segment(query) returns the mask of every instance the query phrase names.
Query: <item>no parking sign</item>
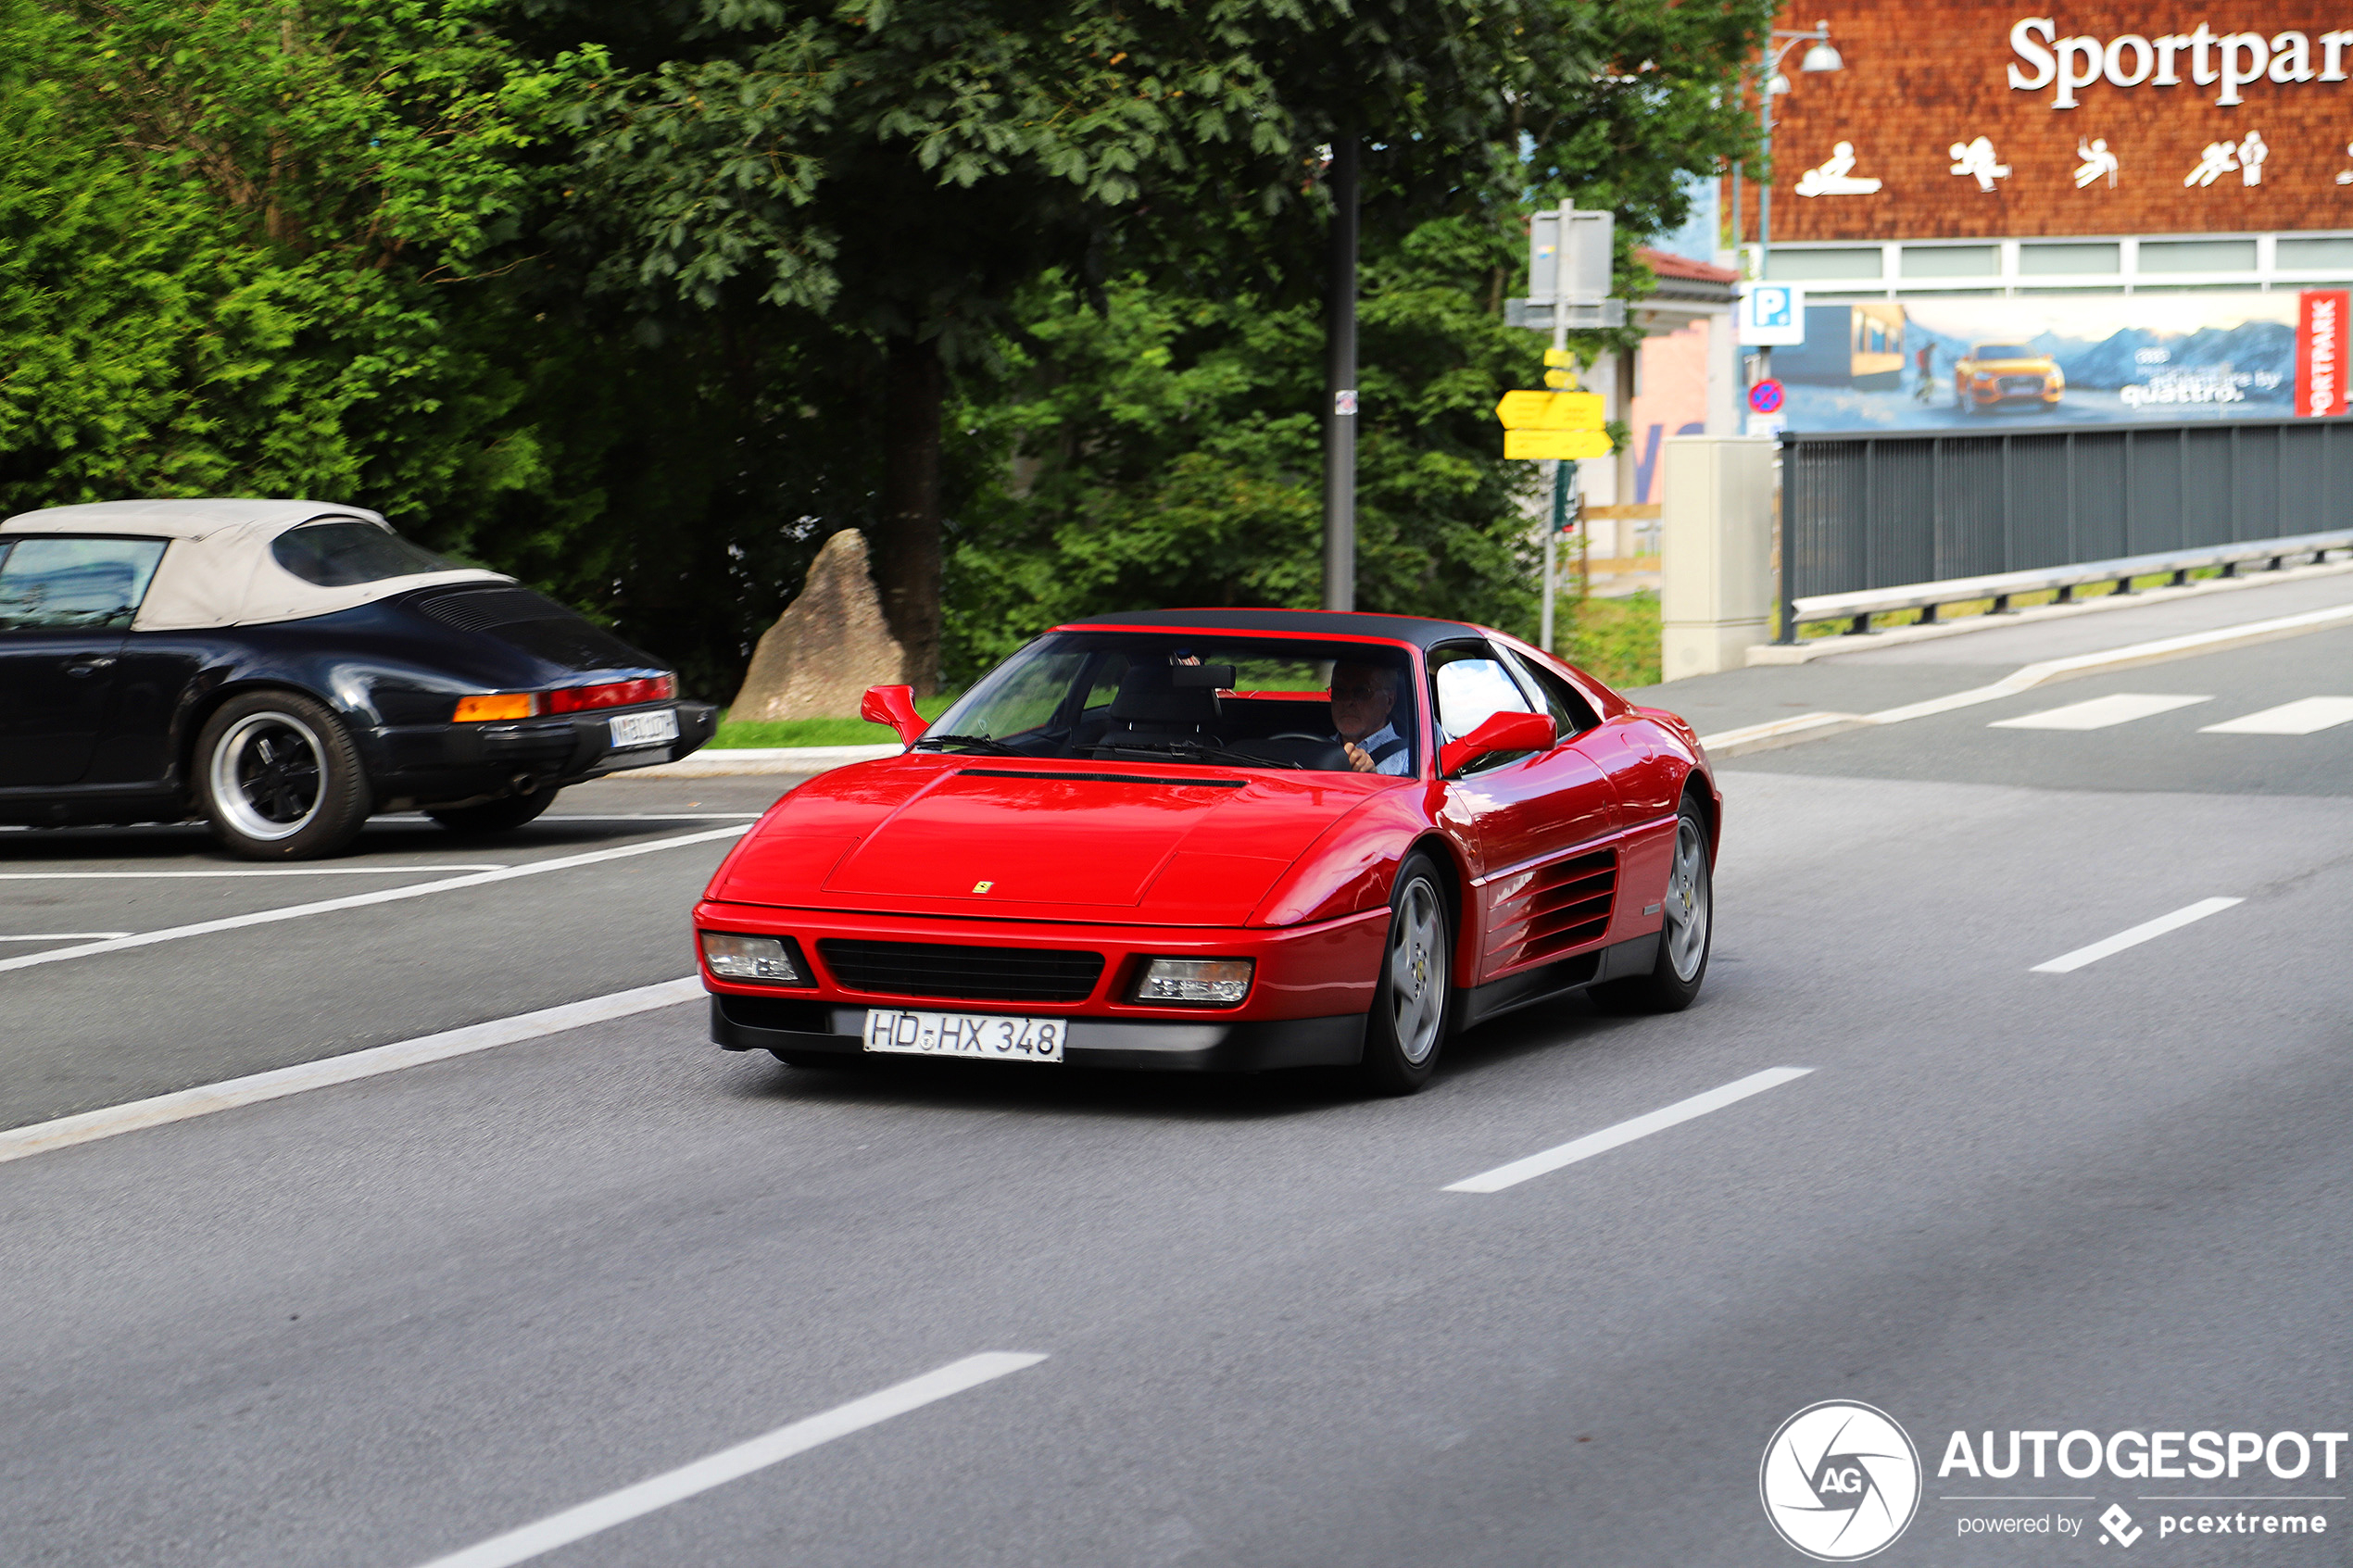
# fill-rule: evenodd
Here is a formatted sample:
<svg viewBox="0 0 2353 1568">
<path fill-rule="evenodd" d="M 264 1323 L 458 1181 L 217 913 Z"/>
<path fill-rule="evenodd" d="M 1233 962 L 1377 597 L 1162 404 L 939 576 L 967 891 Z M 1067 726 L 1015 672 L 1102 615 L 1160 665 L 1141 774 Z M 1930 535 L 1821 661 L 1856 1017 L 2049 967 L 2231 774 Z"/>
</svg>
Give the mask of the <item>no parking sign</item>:
<svg viewBox="0 0 2353 1568">
<path fill-rule="evenodd" d="M 1749 389 L 1747 398 L 1749 408 L 1757 414 L 1772 414 L 1780 411 L 1784 405 L 1785 394 L 1783 383 L 1777 380 L 1768 379 L 1757 383 Z"/>
</svg>

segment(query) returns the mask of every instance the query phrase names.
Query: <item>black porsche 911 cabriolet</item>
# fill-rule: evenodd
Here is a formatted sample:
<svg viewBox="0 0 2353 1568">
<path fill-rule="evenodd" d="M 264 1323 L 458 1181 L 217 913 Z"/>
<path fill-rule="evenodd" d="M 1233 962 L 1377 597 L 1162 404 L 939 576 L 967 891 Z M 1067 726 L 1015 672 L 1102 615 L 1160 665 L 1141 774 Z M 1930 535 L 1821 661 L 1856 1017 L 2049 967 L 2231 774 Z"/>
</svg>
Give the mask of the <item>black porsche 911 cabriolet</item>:
<svg viewBox="0 0 2353 1568">
<path fill-rule="evenodd" d="M 0 823 L 54 826 L 206 819 L 223 847 L 246 858 L 274 859 L 324 856 L 347 845 L 372 812 L 420 809 L 461 833 L 497 832 L 529 822 L 569 784 L 687 755 L 711 736 L 714 709 L 677 700 L 674 672 L 571 610 L 494 572 L 457 567 L 401 538 L 373 511 L 301 500 L 204 499 L 90 504 L 22 514 L 0 521 Z"/>
</svg>

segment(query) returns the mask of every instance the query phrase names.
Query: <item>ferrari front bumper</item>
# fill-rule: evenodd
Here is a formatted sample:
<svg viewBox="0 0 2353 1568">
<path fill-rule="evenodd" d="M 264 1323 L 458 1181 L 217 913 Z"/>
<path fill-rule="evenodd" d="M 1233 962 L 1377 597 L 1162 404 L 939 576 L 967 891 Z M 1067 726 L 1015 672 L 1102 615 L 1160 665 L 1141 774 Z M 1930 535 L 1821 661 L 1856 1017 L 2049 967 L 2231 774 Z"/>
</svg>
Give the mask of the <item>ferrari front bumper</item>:
<svg viewBox="0 0 2353 1568">
<path fill-rule="evenodd" d="M 1063 1060 L 1072 1066 L 1131 1070 L 1193 1072 L 1257 1072 L 1293 1067 L 1353 1065 L 1360 1060 L 1366 1015 L 1356 1013 L 1330 1017 L 1230 1022 L 1161 1022 L 1075 1018 L 1068 1023 Z M 725 1048 L 861 1058 L 867 1009 L 727 994 L 711 996 L 712 1040 Z M 955 1008 L 957 1004 L 934 1002 L 931 1006 Z"/>
<path fill-rule="evenodd" d="M 1064 1060 L 1073 1065 L 1165 1071 L 1257 1071 L 1301 1066 L 1353 1064 L 1359 1060 L 1390 914 L 1385 907 L 1304 927 L 1252 928 L 977 921 L 758 906 L 707 899 L 694 911 L 697 930 L 792 938 L 815 972 L 810 987 L 760 985 L 700 973 L 712 1000 L 712 1039 L 731 1050 L 862 1054 L 865 1016 L 870 1008 L 1061 1018 L 1068 1023 Z M 838 938 L 990 950 L 1046 949 L 1066 956 L 1101 955 L 1100 975 L 1085 997 L 1041 1002 L 922 988 L 855 990 L 826 955 Z M 1183 1008 L 1131 1001 L 1143 968 L 1154 957 L 1250 959 L 1255 976 L 1248 997 L 1232 1009 Z"/>
</svg>

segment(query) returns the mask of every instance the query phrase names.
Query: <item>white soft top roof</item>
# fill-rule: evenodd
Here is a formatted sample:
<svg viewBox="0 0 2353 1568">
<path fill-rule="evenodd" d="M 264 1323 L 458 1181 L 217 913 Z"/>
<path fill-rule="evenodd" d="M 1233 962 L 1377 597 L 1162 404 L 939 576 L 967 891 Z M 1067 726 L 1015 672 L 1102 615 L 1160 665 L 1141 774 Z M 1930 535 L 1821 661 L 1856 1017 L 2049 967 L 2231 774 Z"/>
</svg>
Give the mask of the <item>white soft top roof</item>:
<svg viewBox="0 0 2353 1568">
<path fill-rule="evenodd" d="M 311 583 L 280 566 L 270 547 L 280 535 L 305 523 L 328 520 L 358 521 L 391 531 L 379 513 L 357 507 L 294 499 L 207 498 L 109 502 L 49 508 L 0 520 L 0 538 L 37 534 L 90 534 L 157 538 L 170 541 L 132 624 L 135 631 L 195 630 L 300 620 L 350 608 L 409 589 L 444 583 L 509 583 L 513 579 L 482 570 L 456 569 L 328 587 Z"/>
</svg>

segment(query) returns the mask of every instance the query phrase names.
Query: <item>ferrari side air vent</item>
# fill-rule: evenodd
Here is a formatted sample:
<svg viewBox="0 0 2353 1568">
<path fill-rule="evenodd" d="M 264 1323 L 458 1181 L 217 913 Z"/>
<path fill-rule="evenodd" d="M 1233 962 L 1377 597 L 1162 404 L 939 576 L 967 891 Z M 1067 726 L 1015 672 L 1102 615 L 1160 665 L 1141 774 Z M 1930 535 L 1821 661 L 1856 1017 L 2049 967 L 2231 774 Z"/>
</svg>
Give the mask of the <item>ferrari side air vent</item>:
<svg viewBox="0 0 2353 1568">
<path fill-rule="evenodd" d="M 821 959 L 844 988 L 878 995 L 1014 1001 L 1081 1002 L 1090 996 L 1104 967 L 1103 954 L 1088 951 L 997 947 L 826 938 L 817 942 Z"/>
<path fill-rule="evenodd" d="M 1613 851 L 1601 851 L 1545 865 L 1528 874 L 1522 887 L 1499 904 L 1488 945 L 1491 962 L 1502 968 L 1557 955 L 1599 939 L 1608 929 L 1614 900 L 1617 859 Z"/>
</svg>

